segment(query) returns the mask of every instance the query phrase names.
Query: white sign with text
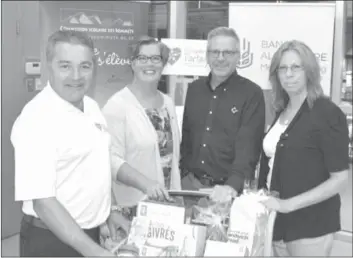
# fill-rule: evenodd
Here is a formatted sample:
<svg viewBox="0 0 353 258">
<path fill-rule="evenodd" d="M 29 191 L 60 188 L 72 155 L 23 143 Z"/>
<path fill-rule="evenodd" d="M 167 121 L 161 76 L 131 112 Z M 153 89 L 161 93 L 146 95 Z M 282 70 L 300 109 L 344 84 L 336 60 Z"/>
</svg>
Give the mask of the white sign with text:
<svg viewBox="0 0 353 258">
<path fill-rule="evenodd" d="M 170 53 L 168 62 L 165 67 L 163 73 L 165 75 L 173 75 L 196 76 L 207 76 L 210 71 L 206 61 L 207 40 L 199 40 L 177 39 L 166 38 L 160 40 L 164 43 L 170 48 Z"/>
<path fill-rule="evenodd" d="M 251 4 L 245 3 L 229 3 L 229 27 L 234 28 L 240 38 L 241 55 L 241 59 L 238 66 L 238 73 L 260 85 L 264 89 L 270 89 L 270 85 L 268 81 L 270 63 L 273 55 L 278 48 L 283 42 L 294 39 L 302 41 L 310 47 L 316 55 L 321 67 L 322 85 L 325 94 L 329 96 L 331 89 L 331 80 L 334 30 L 335 10 L 335 4 L 325 3 L 298 4 L 288 3 L 282 3 L 278 4 L 272 3 Z"/>
</svg>

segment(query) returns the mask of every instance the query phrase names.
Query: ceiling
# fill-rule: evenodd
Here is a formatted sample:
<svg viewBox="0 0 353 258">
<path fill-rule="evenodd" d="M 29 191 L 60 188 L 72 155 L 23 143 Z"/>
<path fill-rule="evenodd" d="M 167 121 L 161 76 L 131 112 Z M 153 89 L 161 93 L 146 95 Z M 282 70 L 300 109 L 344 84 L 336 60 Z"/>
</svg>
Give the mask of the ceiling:
<svg viewBox="0 0 353 258">
<path fill-rule="evenodd" d="M 210 29 L 219 26 L 228 26 L 228 3 L 237 1 L 187 1 L 187 28 L 192 31 L 191 34 L 197 33 L 202 35 L 207 33 Z M 168 1 L 151 1 L 151 14 L 149 18 L 150 27 L 156 28 L 167 29 Z M 349 50 L 352 41 L 348 39 L 352 36 L 352 1 L 346 1 L 347 21 L 346 27 L 347 41 L 347 50 Z M 291 2 L 300 2 L 302 1 L 289 1 Z M 268 2 L 278 2 L 276 1 L 265 1 Z M 314 3 L 318 1 L 310 1 Z M 281 1 L 284 2 L 290 2 L 288 1 Z M 327 2 L 326 0 L 321 2 Z M 335 2 L 334 0 L 329 2 Z M 201 35 L 197 35 L 198 38 Z"/>
</svg>

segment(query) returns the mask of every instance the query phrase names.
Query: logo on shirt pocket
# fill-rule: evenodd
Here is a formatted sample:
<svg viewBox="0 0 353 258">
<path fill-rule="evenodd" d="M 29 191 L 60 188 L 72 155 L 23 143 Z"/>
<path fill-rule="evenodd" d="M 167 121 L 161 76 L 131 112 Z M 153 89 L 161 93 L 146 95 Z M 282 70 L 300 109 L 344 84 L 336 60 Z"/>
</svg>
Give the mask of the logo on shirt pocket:
<svg viewBox="0 0 353 258">
<path fill-rule="evenodd" d="M 237 110 L 236 106 L 234 106 L 231 108 L 231 112 L 234 114 L 236 114 L 238 112 L 238 108 Z"/>
<path fill-rule="evenodd" d="M 105 125 L 97 123 L 95 123 L 95 126 L 102 132 L 107 132 L 107 127 L 106 129 Z"/>
</svg>

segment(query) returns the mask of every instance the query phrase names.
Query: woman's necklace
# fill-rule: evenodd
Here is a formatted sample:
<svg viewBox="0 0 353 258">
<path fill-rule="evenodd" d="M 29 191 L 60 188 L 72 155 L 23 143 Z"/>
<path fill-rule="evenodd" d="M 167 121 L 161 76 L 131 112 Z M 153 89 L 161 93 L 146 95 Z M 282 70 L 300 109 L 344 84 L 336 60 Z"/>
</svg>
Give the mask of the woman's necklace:
<svg viewBox="0 0 353 258">
<path fill-rule="evenodd" d="M 297 110 L 292 110 L 288 108 L 287 108 L 282 112 L 281 117 L 282 117 L 281 121 L 282 119 L 282 124 L 286 126 L 288 126 L 294 117 L 297 112 Z"/>
<path fill-rule="evenodd" d="M 296 99 L 294 103 L 302 102 L 301 103 L 300 105 L 295 105 L 295 107 L 292 106 L 294 105 L 289 105 L 292 103 L 289 101 L 286 107 L 281 114 L 282 118 L 282 123 L 287 126 L 288 126 L 299 111 L 299 110 L 303 104 L 303 101 L 305 101 L 307 95 L 306 94 L 306 92 L 304 92 L 305 94 L 303 94 Z"/>
</svg>

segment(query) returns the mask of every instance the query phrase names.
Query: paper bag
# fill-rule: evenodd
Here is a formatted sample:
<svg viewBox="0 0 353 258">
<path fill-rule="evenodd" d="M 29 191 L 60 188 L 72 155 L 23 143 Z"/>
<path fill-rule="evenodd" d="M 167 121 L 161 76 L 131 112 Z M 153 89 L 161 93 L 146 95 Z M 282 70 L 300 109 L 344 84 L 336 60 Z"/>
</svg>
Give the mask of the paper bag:
<svg viewBox="0 0 353 258">
<path fill-rule="evenodd" d="M 241 247 L 252 256 L 259 255 L 257 256 L 262 256 L 261 252 L 263 252 L 263 246 L 265 239 L 269 212 L 259 201 L 264 194 L 261 192 L 251 192 L 253 193 L 246 194 L 234 199 L 231 210 L 230 217 L 230 221 L 227 234 L 229 242 L 236 244 Z"/>
</svg>

